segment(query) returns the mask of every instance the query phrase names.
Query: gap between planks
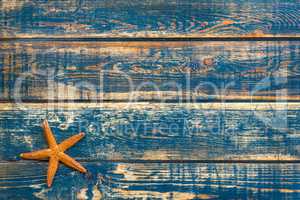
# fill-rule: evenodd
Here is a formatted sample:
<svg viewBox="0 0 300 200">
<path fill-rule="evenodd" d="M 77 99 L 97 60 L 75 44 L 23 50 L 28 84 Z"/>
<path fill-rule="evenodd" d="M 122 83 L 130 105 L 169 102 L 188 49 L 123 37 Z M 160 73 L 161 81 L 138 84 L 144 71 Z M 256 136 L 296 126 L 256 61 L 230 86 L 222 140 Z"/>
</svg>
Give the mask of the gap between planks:
<svg viewBox="0 0 300 200">
<path fill-rule="evenodd" d="M 258 160 L 206 160 L 154 160 L 132 159 L 133 160 L 125 159 L 83 159 L 77 158 L 75 157 L 76 160 L 82 163 L 125 163 L 132 164 L 137 163 L 141 164 L 146 163 L 154 164 L 157 163 L 157 164 L 161 163 L 172 164 L 172 163 L 177 164 L 183 163 L 184 164 L 194 163 L 195 164 L 199 163 L 200 164 L 300 164 L 300 160 L 262 160 L 264 159 Z M 34 163 L 46 163 L 49 161 L 47 160 L 42 160 L 38 161 L 34 160 L 0 160 L 0 164 L 4 164 L 15 163 L 19 164 Z"/>
<path fill-rule="evenodd" d="M 43 110 L 54 109 L 85 109 L 100 108 L 123 109 L 155 109 L 169 108 L 173 106 L 182 107 L 189 109 L 217 110 L 272 110 L 300 110 L 300 102 L 260 102 L 230 103 L 226 102 L 222 103 L 217 102 L 211 103 L 162 103 L 140 102 L 129 102 L 125 103 L 119 102 L 111 102 L 113 103 L 103 102 L 94 103 L 64 102 L 55 103 L 0 103 L 0 111 L 16 110 L 37 109 Z"/>
<path fill-rule="evenodd" d="M 230 36 L 222 37 L 224 36 L 214 37 L 205 36 L 201 37 L 162 37 L 136 37 L 134 38 L 128 37 L 83 37 L 85 36 L 80 37 L 76 36 L 76 37 L 72 36 L 58 37 L 53 36 L 51 37 L 32 37 L 28 36 L 18 37 L 0 37 L 0 41 L 7 41 L 30 42 L 39 42 L 43 41 L 43 42 L 47 41 L 60 42 L 60 41 L 67 42 L 96 42 L 94 41 L 103 42 L 177 42 L 184 41 L 182 42 L 205 41 L 300 41 L 300 36 L 296 35 L 286 36 L 272 36 L 254 37 L 242 36 L 238 37 L 234 36 Z"/>
<path fill-rule="evenodd" d="M 54 104 L 67 103 L 98 103 L 96 104 L 103 103 L 125 103 L 129 104 L 136 103 L 154 103 L 167 104 L 165 103 L 171 104 L 178 103 L 176 104 L 197 103 L 218 103 L 222 104 L 227 103 L 300 103 L 300 96 L 289 97 L 280 99 L 276 99 L 276 97 L 260 96 L 251 98 L 247 96 L 241 96 L 240 98 L 236 96 L 231 96 L 229 99 L 222 97 L 222 99 L 191 99 L 193 98 L 180 100 L 172 99 L 138 99 L 133 101 L 125 99 L 106 99 L 102 100 L 98 99 L 25 99 L 21 100 L 21 103 L 34 104 L 42 103 L 45 104 L 50 103 Z M 0 103 L 14 103 L 19 100 L 13 99 L 0 99 Z M 136 97 L 140 95 L 135 94 Z"/>
</svg>

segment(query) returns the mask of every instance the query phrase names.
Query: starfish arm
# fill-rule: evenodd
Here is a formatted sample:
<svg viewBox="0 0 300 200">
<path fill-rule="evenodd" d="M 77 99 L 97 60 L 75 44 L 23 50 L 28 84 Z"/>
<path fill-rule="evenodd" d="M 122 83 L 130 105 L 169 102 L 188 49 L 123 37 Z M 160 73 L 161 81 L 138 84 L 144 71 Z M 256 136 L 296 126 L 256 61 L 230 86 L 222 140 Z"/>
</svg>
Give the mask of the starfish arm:
<svg viewBox="0 0 300 200">
<path fill-rule="evenodd" d="M 59 157 L 60 161 L 64 163 L 66 165 L 83 173 L 86 173 L 87 171 L 82 165 L 72 158 L 66 154 L 61 152 L 59 155 Z"/>
<path fill-rule="evenodd" d="M 73 136 L 65 140 L 61 143 L 58 145 L 60 150 L 60 151 L 64 151 L 66 150 L 75 144 L 84 137 L 85 134 L 84 133 L 80 133 L 78 134 Z"/>
<path fill-rule="evenodd" d="M 20 156 L 21 158 L 26 159 L 34 159 L 38 160 L 48 158 L 51 152 L 50 149 L 41 149 L 43 150 L 33 151 L 35 152 L 21 153 Z"/>
<path fill-rule="evenodd" d="M 54 177 L 58 168 L 59 161 L 58 160 L 56 157 L 50 157 L 49 162 L 48 170 L 47 175 L 47 183 L 48 187 L 51 187 Z"/>
<path fill-rule="evenodd" d="M 43 124 L 42 124 L 44 131 L 45 137 L 47 141 L 50 148 L 52 148 L 56 146 L 57 146 L 57 144 L 52 132 L 50 128 L 47 120 L 44 120 Z"/>
</svg>

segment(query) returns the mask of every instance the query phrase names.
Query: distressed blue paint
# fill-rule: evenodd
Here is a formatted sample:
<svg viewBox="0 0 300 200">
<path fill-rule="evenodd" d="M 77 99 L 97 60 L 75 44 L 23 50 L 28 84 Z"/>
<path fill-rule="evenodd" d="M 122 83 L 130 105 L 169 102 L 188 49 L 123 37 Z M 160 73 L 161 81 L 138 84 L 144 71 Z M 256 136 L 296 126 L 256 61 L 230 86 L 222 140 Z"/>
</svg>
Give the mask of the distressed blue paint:
<svg viewBox="0 0 300 200">
<path fill-rule="evenodd" d="M 1 36 L 21 36 L 25 34 L 34 35 L 44 35 L 53 36 L 73 34 L 81 36 L 93 35 L 97 34 L 104 37 L 121 36 L 133 37 L 140 36 L 151 36 L 151 34 L 157 36 L 180 36 L 191 35 L 200 36 L 204 35 L 217 36 L 238 36 L 259 33 L 275 35 L 294 35 L 299 34 L 299 11 L 300 9 L 298 1 L 277 1 L 263 0 L 241 1 L 197 1 L 193 0 L 183 1 L 151 1 L 147 2 L 141 1 L 66 1 L 60 2 L 31 0 L 30 2 L 22 1 L 11 3 L 8 1 L 1 1 L 0 6 L 2 14 L 0 17 Z"/>
<path fill-rule="evenodd" d="M 64 167 L 59 169 L 52 188 L 48 189 L 45 183 L 46 164 L 31 163 L 25 162 L 25 164 L 15 163 L 16 166 L 23 167 L 27 167 L 27 171 L 22 171 L 10 170 L 9 173 L 2 176 L 6 180 L 0 179 L 0 186 L 6 186 L 11 188 L 0 188 L 0 199 L 32 199 L 45 197 L 47 199 L 77 199 L 81 189 L 87 188 L 86 197 L 92 200 L 94 187 L 100 191 L 103 199 L 129 199 L 152 198 L 178 199 L 177 195 L 182 193 L 190 196 L 181 196 L 181 199 L 186 198 L 205 198 L 200 195 L 206 195 L 212 199 L 296 199 L 300 198 L 299 187 L 300 178 L 299 174 L 299 164 L 200 164 L 174 164 L 152 163 L 137 164 L 115 163 L 83 163 L 88 170 L 90 174 L 85 176 L 76 172 L 72 172 Z M 13 164 L 1 163 L 2 171 L 3 174 L 3 167 L 9 167 Z M 127 194 L 120 192 L 121 189 L 132 193 Z M 120 166 L 124 166 L 124 170 L 116 171 Z M 144 195 L 138 194 L 144 191 Z M 12 177 L 17 174 L 19 177 Z"/>
<path fill-rule="evenodd" d="M 68 110 L 57 110 L 51 111 L 31 109 L 24 111 L 1 111 L 0 116 L 0 160 L 17 160 L 20 153 L 39 149 L 47 147 L 40 124 L 42 120 L 47 118 L 59 142 L 73 135 L 82 131 L 88 135 L 69 151 L 71 156 L 86 160 L 103 159 L 169 159 L 198 160 L 230 159 L 234 158 L 238 160 L 250 156 L 249 159 L 263 158 L 264 155 L 269 155 L 276 159 L 288 159 L 291 155 L 295 160 L 299 155 L 299 149 L 300 139 L 297 135 L 300 130 L 299 122 L 300 116 L 299 110 L 278 111 L 274 110 L 257 111 L 245 110 L 212 110 L 190 109 L 175 104 L 161 109 L 146 108 L 140 109 L 107 109 L 103 108 Z M 163 154 L 168 151 L 168 157 L 162 158 L 158 156 Z"/>
<path fill-rule="evenodd" d="M 22 89 L 20 93 L 21 98 L 25 100 L 56 99 L 68 99 L 77 100 L 88 99 L 95 100 L 101 98 L 97 95 L 102 90 L 106 93 L 124 93 L 129 92 L 130 86 L 125 73 L 132 81 L 134 91 L 156 91 L 155 87 L 164 92 L 178 91 L 174 83 L 184 92 L 201 92 L 205 94 L 191 95 L 194 99 L 219 99 L 222 92 L 229 99 L 231 95 L 242 96 L 249 95 L 274 97 L 279 94 L 283 99 L 299 96 L 299 74 L 300 70 L 299 61 L 299 42 L 206 42 L 177 43 L 153 43 L 153 46 L 142 42 L 127 47 L 121 44 L 107 43 L 53 43 L 43 42 L 30 45 L 23 43 L 6 43 L 0 50 L 0 63 L 1 69 L 0 73 L 3 78 L 0 84 L 1 92 L 0 100 L 15 99 L 14 95 L 16 80 L 23 78 L 24 73 L 29 73 L 33 76 L 22 81 Z M 72 96 L 58 97 L 50 97 L 44 92 L 53 82 L 54 88 L 48 89 L 55 91 L 59 88 L 58 83 L 70 87 L 74 87 L 83 92 L 95 92 L 88 96 L 76 94 Z M 168 98 L 179 98 L 184 95 L 179 94 Z M 158 98 L 149 96 L 145 97 L 140 96 L 141 99 Z M 211 64 L 207 65 L 205 59 L 211 59 Z M 103 84 L 101 84 L 101 73 L 103 73 Z M 145 82 L 149 84 L 138 89 Z M 128 100 L 127 96 L 122 99 Z M 286 88 L 286 93 L 282 90 Z"/>
<path fill-rule="evenodd" d="M 259 111 L 241 110 L 212 110 L 188 109 L 184 106 L 174 104 L 165 109 L 81 109 L 65 111 L 59 110 L 48 111 L 30 109 L 26 111 L 9 110 L 0 112 L 0 199 L 77 199 L 82 188 L 87 188 L 86 195 L 90 200 L 96 187 L 104 199 L 150 198 L 184 199 L 175 195 L 184 194 L 194 199 L 209 197 L 216 199 L 300 199 L 299 164 L 187 164 L 147 163 L 147 159 L 166 160 L 193 160 L 286 159 L 299 160 L 299 110 L 285 110 L 281 112 L 272 110 Z M 74 46 L 67 43 L 55 44 L 50 42 L 38 43 L 10 43 L 2 42 L 0 46 L 0 100 L 13 100 L 16 80 L 25 72 L 30 72 L 34 77 L 27 77 L 20 90 L 21 98 L 31 101 L 49 99 L 45 94 L 51 69 L 54 74 L 54 83 L 79 89 L 82 94 L 66 98 L 73 100 L 98 99 L 95 94 L 86 96 L 81 83 L 86 81 L 95 86 L 98 95 L 100 88 L 99 72 L 105 68 L 104 93 L 127 93 L 129 89 L 128 83 L 115 72 L 116 67 L 130 76 L 136 86 L 147 81 L 155 84 L 164 92 L 175 91 L 174 87 L 163 85 L 170 81 L 177 82 L 186 93 L 192 91 L 201 83 L 209 82 L 221 90 L 231 83 L 227 95 L 245 96 L 257 88 L 261 91 L 254 95 L 275 97 L 278 92 L 288 90 L 279 95 L 286 98 L 299 96 L 299 42 L 262 42 L 186 43 L 154 44 L 147 47 L 145 42 L 127 49 L 124 44 L 101 47 L 102 43 L 78 43 Z M 99 37 L 192 37 L 213 36 L 236 37 L 253 36 L 257 37 L 282 36 L 299 37 L 300 5 L 298 1 L 273 1 L 269 0 L 200 2 L 192 0 L 184 1 L 60 1 L 19 1 L 1 0 L 0 5 L 0 37 L 48 36 Z M 48 118 L 59 141 L 81 131 L 87 132 L 87 137 L 71 149 L 70 154 L 81 160 L 94 161 L 84 163 L 90 173 L 85 176 L 61 166 L 52 188 L 47 189 L 45 183 L 46 163 L 40 164 L 30 161 L 17 161 L 19 153 L 46 147 L 40 124 L 44 118 Z M 100 159 L 140 159 L 146 162 L 141 164 L 130 164 L 114 162 L 102 163 Z M 221 100 L 209 86 L 204 86 L 200 89 L 211 97 L 193 96 L 200 99 Z M 192 74 L 189 88 L 186 81 L 189 70 Z M 141 91 L 153 91 L 152 87 L 146 86 Z"/>
</svg>

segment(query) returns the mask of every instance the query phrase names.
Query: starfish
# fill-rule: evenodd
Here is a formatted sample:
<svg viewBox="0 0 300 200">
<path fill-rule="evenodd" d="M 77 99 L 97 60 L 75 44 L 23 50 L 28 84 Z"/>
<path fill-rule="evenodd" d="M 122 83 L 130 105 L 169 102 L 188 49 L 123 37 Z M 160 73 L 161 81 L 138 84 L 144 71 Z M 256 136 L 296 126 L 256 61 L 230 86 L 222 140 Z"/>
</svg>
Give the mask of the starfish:
<svg viewBox="0 0 300 200">
<path fill-rule="evenodd" d="M 87 171 L 82 165 L 72 158 L 63 152 L 65 151 L 69 148 L 75 144 L 81 139 L 84 137 L 84 133 L 80 133 L 69 138 L 65 140 L 61 143 L 57 144 L 56 140 L 51 130 L 47 121 L 46 119 L 42 124 L 42 126 L 44 130 L 44 134 L 46 139 L 49 146 L 49 148 L 31 152 L 25 153 L 20 154 L 21 158 L 25 159 L 42 160 L 49 158 L 49 163 L 47 175 L 47 183 L 48 187 L 51 187 L 53 180 L 59 165 L 59 161 L 70 167 L 82 173 L 86 173 Z"/>
</svg>

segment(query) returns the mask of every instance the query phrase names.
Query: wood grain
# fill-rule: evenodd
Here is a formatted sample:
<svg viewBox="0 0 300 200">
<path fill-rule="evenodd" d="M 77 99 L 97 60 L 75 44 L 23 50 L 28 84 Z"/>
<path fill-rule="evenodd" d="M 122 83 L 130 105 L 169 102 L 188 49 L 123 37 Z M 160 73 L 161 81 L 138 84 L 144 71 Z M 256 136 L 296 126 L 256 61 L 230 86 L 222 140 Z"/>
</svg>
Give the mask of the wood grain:
<svg viewBox="0 0 300 200">
<path fill-rule="evenodd" d="M 40 101 L 55 100 L 62 101 L 67 100 L 82 101 L 177 101 L 181 102 L 200 101 L 300 101 L 300 65 L 300 45 L 299 41 L 287 42 L 275 42 L 253 41 L 251 42 L 27 42 L 3 42 L 0 46 L 0 100 L 8 100 Z"/>
<path fill-rule="evenodd" d="M 69 155 L 80 161 L 119 160 L 197 160 L 201 161 L 212 160 L 238 161 L 242 160 L 265 161 L 299 161 L 299 147 L 300 141 L 299 132 L 300 106 L 297 102 L 292 106 L 288 104 L 283 104 L 279 107 L 277 102 L 272 104 L 264 103 L 251 104 L 247 103 L 229 103 L 225 105 L 221 103 L 207 104 L 209 103 L 196 104 L 137 103 L 133 104 L 119 103 L 107 103 L 90 106 L 86 102 L 79 107 L 77 102 L 65 107 L 60 104 L 51 107 L 46 104 L 29 104 L 23 108 L 16 105 L 11 105 L 11 109 L 5 109 L 9 106 L 4 104 L 0 116 L 0 160 L 19 160 L 18 155 L 23 152 L 33 151 L 47 147 L 41 127 L 42 120 L 48 120 L 58 142 L 80 132 L 86 133 L 86 137 L 75 146 L 67 151 Z"/>
<path fill-rule="evenodd" d="M 97 37 L 103 38 L 112 37 L 128 37 L 132 38 L 141 37 L 248 37 L 279 37 L 283 36 L 294 37 L 299 37 L 300 9 L 299 2 L 295 0 L 288 1 L 278 0 L 277 1 L 265 0 L 239 1 L 235 0 L 227 1 L 223 0 L 213 1 L 198 1 L 194 0 L 182 1 L 159 1 L 161 0 L 147 1 L 130 0 L 122 1 L 112 1 L 108 0 L 102 1 L 87 0 L 83 1 L 56 1 L 22 0 L 18 1 L 14 0 L 2 0 L 0 3 L 0 34 L 1 38 L 18 37 Z"/>
<path fill-rule="evenodd" d="M 299 164 L 225 164 L 185 163 L 181 164 L 177 163 L 142 163 L 138 164 L 124 163 L 106 163 L 102 162 L 94 163 L 83 163 L 90 173 L 86 176 L 76 172 L 73 172 L 65 167 L 60 168 L 54 182 L 52 188 L 47 188 L 45 181 L 46 163 L 16 162 L 0 163 L 0 198 L 3 199 L 75 199 L 92 199 L 96 200 L 103 199 L 176 199 L 180 200 L 199 199 L 296 199 L 300 198 L 300 168 Z"/>
<path fill-rule="evenodd" d="M 295 0 L 210 1 L 182 0 L 163 1 L 159 0 L 145 1 L 132 0 L 122 1 L 67 0 L 63 1 L 18 0 L 0 0 L 0 199 L 93 199 L 266 199 L 300 199 L 300 122 L 300 28 L 300 3 Z M 48 120 L 58 142 L 80 132 L 86 132 L 86 137 L 67 152 L 79 161 L 89 170 L 86 176 L 61 166 L 51 189 L 46 186 L 47 162 L 21 161 L 18 154 L 47 147 L 41 126 L 43 119 Z"/>
</svg>

